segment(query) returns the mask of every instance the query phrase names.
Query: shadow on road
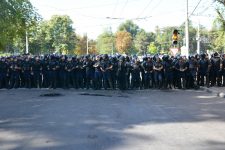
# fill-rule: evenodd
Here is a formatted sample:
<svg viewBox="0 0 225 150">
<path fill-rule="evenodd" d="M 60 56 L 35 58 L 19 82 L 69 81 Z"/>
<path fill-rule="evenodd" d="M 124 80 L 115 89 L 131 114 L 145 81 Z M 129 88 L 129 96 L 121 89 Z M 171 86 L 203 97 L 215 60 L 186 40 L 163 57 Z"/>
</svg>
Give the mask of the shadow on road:
<svg viewBox="0 0 225 150">
<path fill-rule="evenodd" d="M 141 91 L 132 94 L 128 92 L 123 93 L 119 92 L 115 93 L 111 92 L 105 93 L 112 96 L 102 96 L 96 97 L 88 95 L 80 95 L 80 92 L 69 92 L 61 91 L 64 96 L 58 97 L 40 97 L 39 95 L 45 93 L 39 91 L 7 92 L 2 92 L 2 97 L 7 97 L 7 99 L 0 98 L 0 150 L 19 150 L 25 149 L 40 150 L 44 149 L 65 150 L 75 149 L 90 150 L 125 149 L 124 145 L 139 145 L 141 150 L 141 142 L 150 144 L 159 140 L 153 133 L 156 133 L 150 128 L 153 127 L 160 130 L 161 125 L 188 123 L 221 122 L 225 122 L 225 103 L 224 99 L 220 99 L 206 94 L 201 91 L 187 91 L 161 92 L 162 91 Z M 215 141 L 202 141 L 201 144 L 208 145 L 216 149 L 225 148 L 225 142 L 215 139 Z M 103 94 L 100 92 L 94 94 Z M 132 141 L 135 143 L 130 143 Z"/>
</svg>

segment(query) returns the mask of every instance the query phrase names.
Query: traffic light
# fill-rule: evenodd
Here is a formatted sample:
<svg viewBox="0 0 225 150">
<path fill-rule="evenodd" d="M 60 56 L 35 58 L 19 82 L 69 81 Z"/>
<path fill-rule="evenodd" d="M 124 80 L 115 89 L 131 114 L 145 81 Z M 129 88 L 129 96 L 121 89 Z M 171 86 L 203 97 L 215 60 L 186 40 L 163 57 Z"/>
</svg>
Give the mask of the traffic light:
<svg viewBox="0 0 225 150">
<path fill-rule="evenodd" d="M 177 45 L 178 43 L 178 35 L 179 33 L 177 29 L 176 28 L 173 32 L 173 36 L 172 37 L 173 41 L 173 45 Z"/>
</svg>

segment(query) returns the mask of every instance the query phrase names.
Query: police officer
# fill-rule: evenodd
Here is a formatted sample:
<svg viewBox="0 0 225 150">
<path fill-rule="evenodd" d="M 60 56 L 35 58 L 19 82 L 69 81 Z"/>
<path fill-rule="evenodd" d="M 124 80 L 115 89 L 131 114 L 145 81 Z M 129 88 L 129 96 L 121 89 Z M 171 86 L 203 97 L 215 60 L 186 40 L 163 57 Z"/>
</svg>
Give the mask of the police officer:
<svg viewBox="0 0 225 150">
<path fill-rule="evenodd" d="M 56 60 L 56 57 L 55 56 L 51 56 L 49 60 L 48 67 L 47 65 L 49 75 L 50 85 L 49 83 L 49 88 L 51 88 L 56 89 L 57 85 L 57 74 L 58 64 Z"/>
<path fill-rule="evenodd" d="M 0 58 L 0 89 L 3 88 L 4 88 L 8 87 L 7 78 L 7 76 L 9 72 L 8 67 L 8 63 L 7 65 L 6 60 L 3 56 L 3 58 Z"/>
<path fill-rule="evenodd" d="M 72 63 L 72 58 L 68 58 L 67 61 L 65 68 L 66 72 L 66 87 L 68 88 L 72 88 L 70 87 L 75 88 L 76 82 L 74 75 L 74 71 L 75 67 L 73 61 Z"/>
<path fill-rule="evenodd" d="M 221 70 L 222 74 L 222 78 L 223 82 L 222 80 L 223 86 L 225 86 L 225 54 L 223 54 L 222 57 L 222 66 L 221 64 L 222 68 Z"/>
<path fill-rule="evenodd" d="M 20 80 L 20 75 L 21 67 L 18 62 L 17 57 L 15 57 L 11 59 L 10 68 L 10 86 L 8 87 L 13 88 L 19 88 Z"/>
<path fill-rule="evenodd" d="M 118 86 L 120 90 L 127 90 L 126 82 L 127 76 L 127 68 L 126 61 L 124 56 L 120 56 L 119 60 L 117 73 L 118 79 Z"/>
<path fill-rule="evenodd" d="M 146 59 L 147 59 L 144 63 L 143 61 L 143 65 L 142 63 L 144 70 L 144 86 L 147 90 L 147 88 L 152 88 L 153 84 L 153 61 L 151 57 L 147 57 Z"/>
<path fill-rule="evenodd" d="M 187 80 L 187 76 L 188 64 L 185 57 L 180 57 L 178 62 L 176 63 L 175 68 L 178 72 L 178 88 L 183 88 L 184 90 L 187 86 L 186 87 Z"/>
<path fill-rule="evenodd" d="M 189 67 L 188 65 L 187 80 L 187 86 L 188 88 L 192 88 L 196 87 L 196 82 L 195 84 L 197 74 L 198 64 L 197 60 L 194 56 L 190 56 L 192 57 L 189 57 L 188 63 Z"/>
<path fill-rule="evenodd" d="M 207 55 L 206 54 L 202 54 L 201 57 L 201 58 L 198 65 L 199 67 L 198 71 L 199 75 L 200 86 L 204 86 L 206 84 L 208 87 L 209 85 L 209 74 L 211 66 L 211 64 L 209 60 Z"/>
<path fill-rule="evenodd" d="M 93 65 L 94 65 L 92 60 L 91 59 L 89 55 L 87 56 L 85 56 L 83 64 L 83 68 L 85 69 L 86 81 L 86 89 L 90 89 L 88 88 L 92 87 L 92 83 L 91 85 L 93 77 Z"/>
<path fill-rule="evenodd" d="M 101 70 L 103 74 L 103 85 L 105 90 L 107 90 L 108 86 L 110 88 L 114 87 L 112 85 L 111 74 L 111 70 L 113 67 L 111 63 L 107 54 L 106 53 L 103 57 L 103 59 L 101 63 Z"/>
<path fill-rule="evenodd" d="M 140 75 L 141 71 L 140 67 L 141 69 L 141 64 L 139 60 L 137 58 L 136 60 L 135 58 L 134 63 L 131 64 L 132 69 L 131 70 L 131 89 L 138 88 L 142 89 L 140 88 L 142 88 L 141 85 L 141 80 Z"/>
<path fill-rule="evenodd" d="M 34 87 L 37 88 L 42 88 L 42 65 L 39 57 L 37 56 L 36 55 L 35 60 L 32 65 L 32 71 L 33 79 Z"/>
<path fill-rule="evenodd" d="M 164 86 L 165 88 L 169 88 L 172 89 L 173 77 L 174 69 L 173 60 L 170 58 L 169 57 L 167 54 L 165 57 L 164 55 L 163 65 L 164 71 L 164 75 L 165 79 Z"/>
<path fill-rule="evenodd" d="M 22 64 L 22 72 L 24 79 L 24 84 L 25 88 L 31 88 L 31 63 L 29 58 L 27 58 L 29 57 L 25 58 L 25 60 Z"/>
<path fill-rule="evenodd" d="M 154 75 L 155 84 L 156 88 L 160 88 L 158 89 L 162 88 L 163 82 L 162 74 L 163 70 L 163 65 L 161 59 L 158 57 L 156 57 L 156 60 L 153 65 Z"/>
<path fill-rule="evenodd" d="M 211 82 L 212 86 L 217 85 L 217 86 L 221 86 L 221 71 L 222 67 L 220 66 L 222 66 L 222 62 L 220 58 L 218 53 L 216 52 L 211 59 Z"/>
<path fill-rule="evenodd" d="M 111 68 L 111 73 L 112 87 L 114 89 L 116 89 L 117 85 L 116 87 L 117 81 L 117 75 L 118 65 L 118 61 L 116 57 L 117 56 L 113 56 L 111 59 L 112 69 Z"/>
<path fill-rule="evenodd" d="M 77 58 L 76 71 L 76 78 L 77 82 L 76 80 L 77 86 L 77 88 L 82 88 L 83 90 L 84 86 L 84 78 L 86 77 L 83 77 L 83 66 L 82 57 L 78 57 L 80 58 Z"/>
<path fill-rule="evenodd" d="M 131 80 L 130 82 L 131 74 L 132 66 L 131 65 L 132 61 L 131 63 L 132 59 L 132 58 L 131 58 L 128 56 L 125 57 L 126 72 L 126 78 L 125 83 L 126 89 L 130 89 L 131 87 Z M 135 57 L 134 55 L 133 58 L 133 60 L 137 59 L 136 55 Z"/>
<path fill-rule="evenodd" d="M 95 68 L 94 77 L 94 89 L 96 90 L 100 90 L 102 86 L 102 77 L 101 64 L 101 60 L 102 62 L 101 58 L 102 60 L 101 56 L 96 56 L 96 59 L 93 66 Z"/>
<path fill-rule="evenodd" d="M 67 84 L 66 80 L 67 82 L 66 76 L 67 78 L 66 73 L 66 68 L 65 70 L 66 66 L 66 56 L 62 56 L 61 59 L 60 59 L 58 64 L 59 68 L 57 69 L 58 71 L 58 75 L 60 83 L 59 81 L 58 85 L 59 83 L 59 87 L 61 87 L 65 89 L 66 87 L 67 89 L 66 82 Z"/>
</svg>

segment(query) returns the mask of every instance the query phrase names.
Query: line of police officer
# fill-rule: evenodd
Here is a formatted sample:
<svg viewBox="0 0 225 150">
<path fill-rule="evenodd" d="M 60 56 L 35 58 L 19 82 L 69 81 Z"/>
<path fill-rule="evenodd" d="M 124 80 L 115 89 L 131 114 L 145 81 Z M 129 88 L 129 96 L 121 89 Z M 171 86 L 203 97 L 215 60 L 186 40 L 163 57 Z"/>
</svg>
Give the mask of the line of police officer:
<svg viewBox="0 0 225 150">
<path fill-rule="evenodd" d="M 165 55 L 161 58 L 157 55 L 143 58 L 143 61 L 139 61 L 138 57 L 125 56 L 119 55 L 115 56 L 101 55 L 96 56 L 88 55 L 79 57 L 59 56 L 52 55 L 40 57 L 41 56 L 36 56 L 32 57 L 28 55 L 19 56 L 3 57 L 0 58 L 0 88 L 65 88 L 63 89 L 72 88 L 84 88 L 88 89 L 91 88 L 97 90 L 102 89 L 116 89 L 118 88 L 122 90 L 132 89 L 165 88 L 194 88 L 200 86 L 225 86 L 225 55 L 219 55 L 218 53 L 214 53 L 210 59 L 207 54 L 192 56 L 188 58 L 184 57 L 172 57 Z"/>
</svg>

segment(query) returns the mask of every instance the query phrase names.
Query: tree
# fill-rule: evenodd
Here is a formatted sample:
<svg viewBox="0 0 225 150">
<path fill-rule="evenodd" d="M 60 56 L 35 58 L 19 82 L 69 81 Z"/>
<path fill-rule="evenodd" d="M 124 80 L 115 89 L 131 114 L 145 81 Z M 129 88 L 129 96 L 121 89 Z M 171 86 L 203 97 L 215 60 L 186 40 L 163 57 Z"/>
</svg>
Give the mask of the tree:
<svg viewBox="0 0 225 150">
<path fill-rule="evenodd" d="M 53 15 L 49 22 L 49 25 L 50 35 L 52 39 L 53 43 L 52 42 L 52 47 L 54 47 L 55 51 L 55 53 L 63 54 L 67 54 L 72 53 L 72 49 L 73 51 L 75 47 L 75 33 L 73 28 L 72 27 L 73 22 L 72 21 L 69 16 L 66 15 L 62 16 L 55 15 L 54 17 Z"/>
<path fill-rule="evenodd" d="M 160 29 L 159 27 L 156 27 L 155 31 L 156 33 L 156 41 L 155 43 L 156 47 L 159 47 L 159 51 L 168 52 L 170 48 L 172 45 L 172 34 L 174 29 L 178 29 L 178 27 L 165 27 Z M 180 39 L 182 39 L 181 36 Z"/>
<path fill-rule="evenodd" d="M 89 40 L 89 54 L 98 54 L 99 52 L 97 50 L 97 42 L 94 40 Z"/>
<path fill-rule="evenodd" d="M 152 43 L 154 40 L 154 33 L 146 33 L 145 30 L 141 29 L 137 34 L 134 41 L 135 48 L 137 49 L 139 53 L 144 54 L 147 52 L 148 47 L 151 41 Z"/>
<path fill-rule="evenodd" d="M 221 52 L 221 53 L 224 52 L 225 46 L 225 31 L 221 28 L 223 28 L 220 23 L 220 21 L 219 23 L 217 18 L 214 22 L 212 29 L 210 32 L 210 38 L 212 42 L 213 43 L 209 46 L 211 46 L 211 50 Z"/>
<path fill-rule="evenodd" d="M 225 0 L 215 0 L 215 1 L 217 4 L 216 11 L 218 15 L 217 19 L 221 26 L 224 32 L 225 30 Z"/>
<path fill-rule="evenodd" d="M 118 52 L 122 54 L 123 53 L 128 53 L 129 50 L 132 46 L 132 37 L 130 33 L 126 31 L 118 31 L 116 34 L 116 47 L 118 51 Z"/>
<path fill-rule="evenodd" d="M 114 37 L 111 31 L 107 30 L 106 29 L 103 33 L 98 36 L 97 41 L 97 51 L 101 54 L 110 54 L 112 52 L 114 43 Z"/>
<path fill-rule="evenodd" d="M 219 52 L 224 52 L 225 50 L 225 0 L 215 0 L 216 4 L 216 11 L 218 15 L 215 21 L 214 22 L 212 31 L 211 31 L 213 43 L 212 45 L 212 49 Z"/>
<path fill-rule="evenodd" d="M 154 42 L 151 42 L 149 46 L 148 51 L 150 54 L 156 54 L 158 51 L 156 46 Z"/>
<path fill-rule="evenodd" d="M 14 45 L 14 41 L 16 43 L 24 42 L 25 38 L 25 31 L 29 31 L 30 27 L 34 26 L 41 18 L 32 5 L 29 0 L 2 0 L 0 4 L 1 13 L 0 14 L 0 50 L 4 50 L 7 46 Z"/>
<path fill-rule="evenodd" d="M 127 20 L 127 21 L 123 23 L 119 26 L 118 31 L 125 31 L 130 33 L 132 37 L 132 39 L 134 39 L 140 29 L 138 25 L 134 24 L 135 23 L 131 20 Z"/>
<path fill-rule="evenodd" d="M 83 36 L 77 35 L 76 42 L 77 43 L 76 46 L 74 53 L 77 55 L 83 55 L 87 53 L 87 36 L 85 35 Z"/>
</svg>

